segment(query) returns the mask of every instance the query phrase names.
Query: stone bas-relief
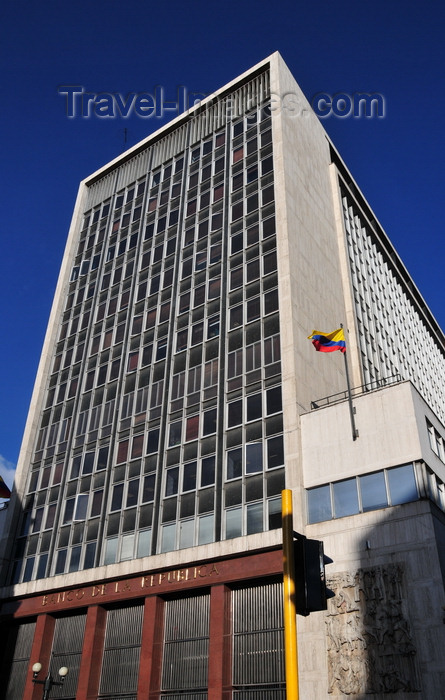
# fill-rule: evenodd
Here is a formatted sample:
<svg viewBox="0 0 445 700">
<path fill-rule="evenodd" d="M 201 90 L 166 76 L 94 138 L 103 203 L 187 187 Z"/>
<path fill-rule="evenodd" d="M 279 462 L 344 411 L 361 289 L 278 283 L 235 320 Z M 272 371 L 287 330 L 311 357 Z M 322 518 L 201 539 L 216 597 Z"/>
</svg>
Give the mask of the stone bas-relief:
<svg viewBox="0 0 445 700">
<path fill-rule="evenodd" d="M 329 602 L 326 620 L 328 654 L 329 694 L 334 696 L 345 695 L 378 695 L 402 692 L 413 693 L 420 690 L 416 652 L 403 597 L 403 583 L 404 571 L 400 563 L 366 569 L 358 569 L 355 574 L 351 572 L 338 573 L 328 580 L 328 585 L 336 594 Z"/>
</svg>

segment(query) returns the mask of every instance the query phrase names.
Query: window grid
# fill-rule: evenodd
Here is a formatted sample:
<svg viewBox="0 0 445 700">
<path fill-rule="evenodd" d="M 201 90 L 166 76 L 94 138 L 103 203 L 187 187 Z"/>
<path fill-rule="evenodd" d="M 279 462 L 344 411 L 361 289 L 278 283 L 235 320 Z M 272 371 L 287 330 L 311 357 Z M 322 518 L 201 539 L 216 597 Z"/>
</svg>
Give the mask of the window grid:
<svg viewBox="0 0 445 700">
<path fill-rule="evenodd" d="M 420 497 L 420 491 L 413 463 L 379 471 L 308 489 L 307 494 L 308 522 L 312 523 L 352 515 L 416 500 Z M 432 487 L 434 494 L 434 499 L 437 500 L 437 489 L 434 483 Z M 445 508 L 445 503 L 442 502 L 442 508 Z"/>
<path fill-rule="evenodd" d="M 412 303 L 402 281 L 398 277 L 391 263 L 373 241 L 369 225 L 348 193 L 343 192 L 343 211 L 357 321 L 357 333 L 362 357 L 363 383 L 369 383 L 398 374 L 412 382 L 426 398 L 441 421 L 445 420 L 445 398 L 443 394 L 445 375 L 445 366 L 442 353 Z M 394 338 L 410 336 L 410 344 L 396 343 Z M 373 280 L 372 290 L 368 283 Z"/>
<path fill-rule="evenodd" d="M 233 340 L 224 333 L 229 315 L 221 291 L 230 287 L 231 262 L 225 279 L 225 231 L 244 228 L 243 253 L 246 266 L 246 315 L 242 322 L 249 348 L 242 360 L 250 372 L 250 382 L 260 382 L 256 395 L 280 385 L 280 366 L 270 114 L 261 108 L 246 120 L 243 134 L 233 135 L 231 123 L 167 161 L 85 212 L 69 285 L 30 476 L 26 515 L 17 547 L 14 580 L 28 580 L 123 560 L 215 539 L 215 510 L 223 506 L 214 499 L 214 482 L 223 437 L 218 432 L 225 426 L 223 380 L 228 382 L 225 365 L 226 348 Z M 266 465 L 270 446 L 281 435 L 280 412 L 261 407 L 262 435 L 253 439 L 246 433 L 247 451 L 261 449 Z M 237 203 L 231 180 L 241 172 L 246 206 L 241 221 L 226 222 L 223 212 Z M 274 490 L 266 480 L 259 502 L 264 523 L 274 519 Z M 258 398 L 246 389 L 245 396 L 250 425 L 254 427 Z M 185 490 L 184 474 L 196 460 L 196 488 Z M 178 495 L 171 485 L 175 463 L 178 467 Z M 236 138 L 242 147 L 242 157 L 232 159 Z M 250 521 L 255 521 L 255 506 L 246 501 Z M 98 543 L 100 520 L 104 520 L 103 545 Z M 179 444 L 172 426 L 180 424 Z M 165 434 L 167 452 L 160 447 Z M 259 331 L 260 350 L 254 348 Z"/>
</svg>

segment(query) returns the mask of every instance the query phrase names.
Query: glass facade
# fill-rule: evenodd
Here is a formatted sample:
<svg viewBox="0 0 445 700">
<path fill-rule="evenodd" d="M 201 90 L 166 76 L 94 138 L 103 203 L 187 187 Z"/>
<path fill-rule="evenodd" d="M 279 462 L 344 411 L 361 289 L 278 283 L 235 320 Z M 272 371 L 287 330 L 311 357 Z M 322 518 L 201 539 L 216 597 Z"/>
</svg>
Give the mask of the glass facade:
<svg viewBox="0 0 445 700">
<path fill-rule="evenodd" d="M 267 96 L 267 73 L 254 80 L 261 100 L 246 112 L 242 88 L 234 97 L 244 108 L 221 120 L 221 127 L 209 128 L 206 113 L 179 127 L 175 133 L 105 176 L 88 194 L 75 245 L 75 252 L 30 470 L 21 529 L 14 555 L 13 582 L 37 579 L 267 530 L 279 526 L 280 493 L 284 485 L 284 462 L 278 292 L 271 118 Z"/>
</svg>

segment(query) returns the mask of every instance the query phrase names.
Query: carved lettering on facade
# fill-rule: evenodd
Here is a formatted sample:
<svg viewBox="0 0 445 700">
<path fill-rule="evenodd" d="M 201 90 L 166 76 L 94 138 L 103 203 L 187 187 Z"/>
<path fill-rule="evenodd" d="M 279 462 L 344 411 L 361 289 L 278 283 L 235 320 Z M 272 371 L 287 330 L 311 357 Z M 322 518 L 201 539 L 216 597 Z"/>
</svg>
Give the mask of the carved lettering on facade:
<svg viewBox="0 0 445 700">
<path fill-rule="evenodd" d="M 76 590 L 72 590 L 64 591 L 52 594 L 47 594 L 42 597 L 42 606 L 52 605 L 67 601 L 67 602 L 71 602 L 75 600 L 79 601 L 82 600 L 85 594 L 85 589 L 78 589 Z"/>
<path fill-rule="evenodd" d="M 92 594 L 91 592 L 92 597 L 101 596 L 103 596 L 107 591 L 107 584 L 102 584 L 98 585 L 94 585 L 92 588 Z"/>
<path fill-rule="evenodd" d="M 347 572 L 337 574 L 328 580 L 328 587 L 335 591 L 335 598 L 330 600 L 326 620 L 328 654 L 329 694 L 333 696 L 356 695 L 363 697 L 368 694 L 413 693 L 420 689 L 416 650 L 411 633 L 406 601 L 403 594 L 403 567 L 398 563 L 366 569 L 359 569 L 355 574 Z"/>
<path fill-rule="evenodd" d="M 216 563 L 212 563 L 188 568 L 167 571 L 144 575 L 141 579 L 118 580 L 113 583 L 105 583 L 93 584 L 92 588 L 62 591 L 56 593 L 46 594 L 42 596 L 42 606 L 55 605 L 66 602 L 70 602 L 79 601 L 88 597 L 97 598 L 107 595 L 114 594 L 127 594 L 134 590 L 151 588 L 164 585 L 197 580 L 220 575 Z"/>
</svg>

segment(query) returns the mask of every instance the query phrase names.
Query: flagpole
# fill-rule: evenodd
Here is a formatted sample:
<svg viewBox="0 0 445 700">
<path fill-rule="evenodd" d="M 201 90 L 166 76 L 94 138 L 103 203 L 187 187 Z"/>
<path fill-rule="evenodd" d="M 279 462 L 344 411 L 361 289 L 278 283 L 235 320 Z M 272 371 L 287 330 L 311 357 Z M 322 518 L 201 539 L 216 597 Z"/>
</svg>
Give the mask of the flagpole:
<svg viewBox="0 0 445 700">
<path fill-rule="evenodd" d="M 359 435 L 358 431 L 355 425 L 354 410 L 352 402 L 351 388 L 350 383 L 349 373 L 347 359 L 347 350 L 343 353 L 344 359 L 347 384 L 348 399 L 350 416 L 351 421 L 352 435 L 353 440 L 355 441 Z M 340 324 L 340 326 L 343 330 L 343 324 Z"/>
</svg>

